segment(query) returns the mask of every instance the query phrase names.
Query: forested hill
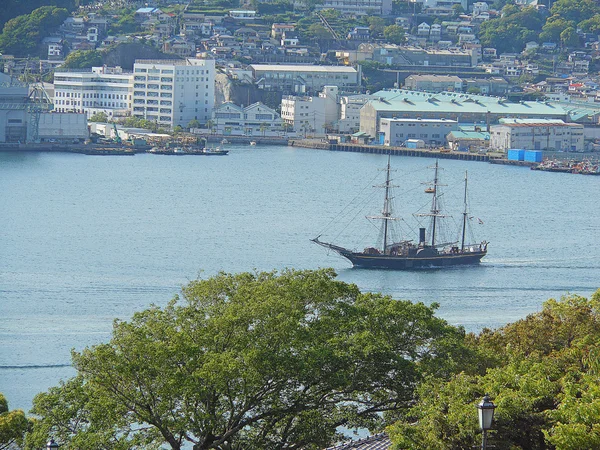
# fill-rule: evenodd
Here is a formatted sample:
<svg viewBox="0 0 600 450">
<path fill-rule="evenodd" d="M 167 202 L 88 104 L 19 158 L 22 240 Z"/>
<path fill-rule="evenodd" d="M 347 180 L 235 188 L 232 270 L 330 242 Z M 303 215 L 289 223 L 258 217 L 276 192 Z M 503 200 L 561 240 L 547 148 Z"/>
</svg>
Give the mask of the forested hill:
<svg viewBox="0 0 600 450">
<path fill-rule="evenodd" d="M 7 21 L 20 15 L 28 14 L 39 7 L 46 6 L 54 6 L 67 9 L 69 11 L 74 10 L 79 4 L 81 0 L 3 0 L 0 10 L 0 31 Z"/>
</svg>

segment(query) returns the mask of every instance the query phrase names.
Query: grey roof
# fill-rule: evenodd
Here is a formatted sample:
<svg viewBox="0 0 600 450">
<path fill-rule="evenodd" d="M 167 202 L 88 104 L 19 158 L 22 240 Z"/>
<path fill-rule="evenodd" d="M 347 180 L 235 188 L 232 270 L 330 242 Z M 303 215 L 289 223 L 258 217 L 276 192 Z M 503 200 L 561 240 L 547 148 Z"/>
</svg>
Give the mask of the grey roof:
<svg viewBox="0 0 600 450">
<path fill-rule="evenodd" d="M 250 67 L 255 70 L 286 72 L 333 72 L 357 74 L 357 70 L 352 67 L 344 66 L 329 66 L 309 65 L 305 65 L 297 64 L 299 65 L 259 64 L 251 64 Z"/>
<path fill-rule="evenodd" d="M 329 447 L 324 450 L 386 450 L 390 449 L 392 444 L 389 438 L 386 433 L 380 433 L 363 439 L 352 441 L 347 442 L 333 447 Z"/>
<path fill-rule="evenodd" d="M 402 112 L 412 113 L 425 112 L 450 113 L 489 113 L 509 116 L 524 115 L 551 116 L 549 117 L 566 116 L 567 112 L 561 105 L 551 102 L 545 102 L 527 101 L 515 103 L 496 97 L 449 92 L 433 93 L 396 89 L 379 91 L 373 94 L 379 100 L 371 100 L 367 102 L 377 111 Z"/>
</svg>

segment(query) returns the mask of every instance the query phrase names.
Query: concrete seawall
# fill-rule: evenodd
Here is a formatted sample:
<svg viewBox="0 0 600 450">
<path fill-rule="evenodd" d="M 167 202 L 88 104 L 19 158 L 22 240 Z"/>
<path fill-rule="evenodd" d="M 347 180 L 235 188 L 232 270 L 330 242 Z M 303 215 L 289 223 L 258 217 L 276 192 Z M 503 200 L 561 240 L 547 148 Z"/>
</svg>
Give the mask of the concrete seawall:
<svg viewBox="0 0 600 450">
<path fill-rule="evenodd" d="M 483 154 L 463 152 L 453 152 L 445 150 L 433 149 L 412 149 L 404 147 L 393 147 L 378 145 L 367 145 L 343 143 L 339 144 L 329 143 L 321 141 L 300 139 L 301 140 L 290 140 L 288 145 L 306 148 L 334 151 L 352 152 L 396 155 L 445 159 L 452 159 L 476 161 L 489 162 L 491 158 L 488 154 Z"/>
</svg>

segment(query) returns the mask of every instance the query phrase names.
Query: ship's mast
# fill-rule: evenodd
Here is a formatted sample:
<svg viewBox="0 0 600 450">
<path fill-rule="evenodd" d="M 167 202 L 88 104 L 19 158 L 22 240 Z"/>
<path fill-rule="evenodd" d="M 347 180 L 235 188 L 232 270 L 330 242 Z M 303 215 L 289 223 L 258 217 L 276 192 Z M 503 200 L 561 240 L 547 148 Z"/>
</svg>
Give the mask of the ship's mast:
<svg viewBox="0 0 600 450">
<path fill-rule="evenodd" d="M 383 220 L 383 253 L 386 253 L 388 242 L 388 235 L 390 231 L 389 221 L 402 220 L 398 217 L 393 217 L 392 204 L 393 197 L 391 197 L 392 193 L 392 188 L 398 187 L 392 184 L 391 173 L 392 172 L 391 165 L 391 156 L 388 154 L 388 161 L 386 169 L 380 169 L 381 171 L 386 170 L 386 178 L 385 183 L 373 186 L 380 188 L 385 188 L 385 195 L 383 207 L 380 215 L 376 216 L 366 216 L 368 219 Z"/>
<path fill-rule="evenodd" d="M 414 214 L 418 217 L 431 217 L 431 229 L 432 233 L 431 240 L 431 246 L 434 247 L 436 246 L 436 234 L 438 226 L 438 218 L 443 218 L 447 217 L 446 215 L 441 213 L 439 197 L 440 197 L 439 187 L 444 185 L 439 183 L 439 170 L 438 161 L 436 160 L 435 166 L 432 167 L 435 169 L 433 182 L 426 184 L 432 186 L 433 192 L 433 197 L 432 201 L 431 210 L 427 213 Z"/>
<path fill-rule="evenodd" d="M 391 215 L 389 204 L 390 174 L 390 163 L 391 155 L 388 155 L 388 160 L 386 172 L 385 197 L 382 215 L 384 218 L 384 225 L 383 248 L 383 253 L 385 253 L 387 247 L 388 225 L 388 220 Z"/>
<path fill-rule="evenodd" d="M 464 188 L 464 202 L 463 221 L 462 236 L 461 247 L 461 251 L 464 251 L 465 240 L 466 228 L 468 211 L 467 208 L 468 207 L 467 202 L 467 192 L 468 176 L 467 171 L 465 171 Z"/>
<path fill-rule="evenodd" d="M 438 161 L 436 160 L 435 166 L 435 170 L 433 186 L 434 191 L 433 196 L 431 212 L 432 218 L 432 235 L 431 244 L 434 248 L 435 244 L 435 240 L 437 220 L 436 220 L 439 213 L 438 206 L 437 187 L 438 189 Z"/>
</svg>

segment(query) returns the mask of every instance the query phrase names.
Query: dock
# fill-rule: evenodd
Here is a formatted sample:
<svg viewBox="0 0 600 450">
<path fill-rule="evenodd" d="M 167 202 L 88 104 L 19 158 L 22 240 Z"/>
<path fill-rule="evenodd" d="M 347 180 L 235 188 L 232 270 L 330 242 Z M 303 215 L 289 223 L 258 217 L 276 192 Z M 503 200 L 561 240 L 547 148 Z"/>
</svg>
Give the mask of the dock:
<svg viewBox="0 0 600 450">
<path fill-rule="evenodd" d="M 450 151 L 447 149 L 415 149 L 403 147 L 395 147 L 379 145 L 369 145 L 346 143 L 333 143 L 315 140 L 300 139 L 298 140 L 290 140 L 287 145 L 299 147 L 333 151 L 384 154 L 418 157 L 425 157 L 441 159 L 452 159 L 487 162 L 490 162 L 491 156 L 485 153 L 475 153 Z"/>
</svg>

